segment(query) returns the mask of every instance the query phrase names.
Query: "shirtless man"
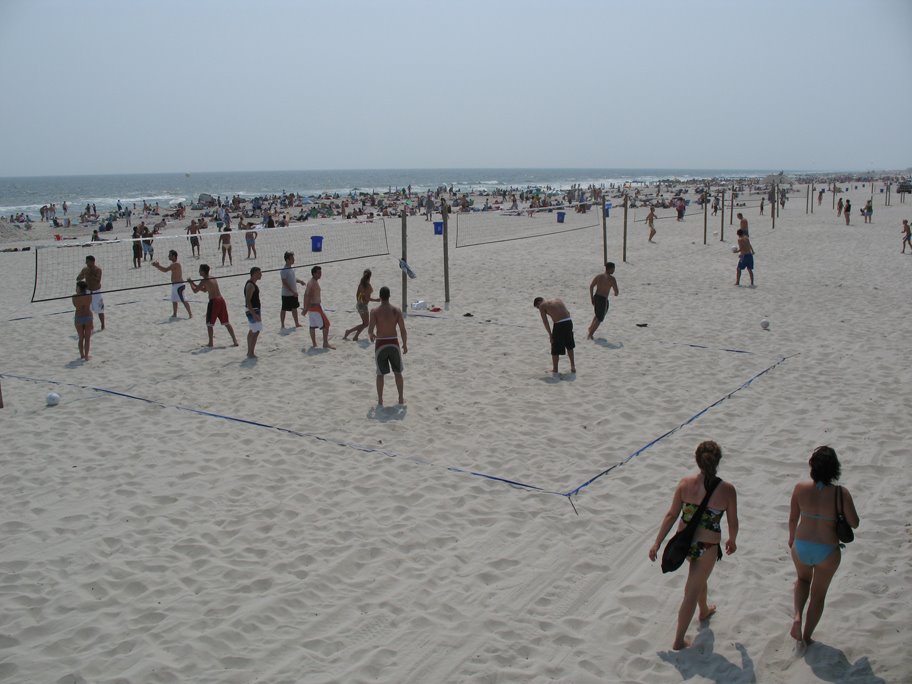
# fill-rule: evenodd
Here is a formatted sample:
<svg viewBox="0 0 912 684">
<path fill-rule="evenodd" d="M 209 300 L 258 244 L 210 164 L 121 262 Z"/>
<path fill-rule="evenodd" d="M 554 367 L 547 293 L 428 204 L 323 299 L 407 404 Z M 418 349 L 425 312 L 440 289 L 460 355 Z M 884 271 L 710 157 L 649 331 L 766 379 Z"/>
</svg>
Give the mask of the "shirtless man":
<svg viewBox="0 0 912 684">
<path fill-rule="evenodd" d="M 101 331 L 105 329 L 104 301 L 100 292 L 102 280 L 102 269 L 95 265 L 95 257 L 90 255 L 85 258 L 86 266 L 82 269 L 77 277 L 77 280 L 86 282 L 88 293 L 92 295 L 91 311 L 98 315 L 101 326 Z"/>
<path fill-rule="evenodd" d="M 591 340 L 595 331 L 604 319 L 609 307 L 608 296 L 612 290 L 617 298 L 618 290 L 616 280 L 613 275 L 616 265 L 612 262 L 606 262 L 605 267 L 605 272 L 596 275 L 592 280 L 589 287 L 590 293 L 590 299 L 594 308 L 594 317 L 588 329 L 587 339 Z"/>
<path fill-rule="evenodd" d="M 646 218 L 646 221 L 650 231 L 648 239 L 648 242 L 654 243 L 653 238 L 656 234 L 654 226 L 654 221 L 656 217 L 655 211 L 654 207 L 650 207 L 650 211 Z"/>
<path fill-rule="evenodd" d="M 171 292 L 171 299 L 173 312 L 171 318 L 177 318 L 178 302 L 183 303 L 188 314 L 188 318 L 192 318 L 192 313 L 189 304 L 185 299 L 184 294 L 186 287 L 182 274 L 182 267 L 178 260 L 178 253 L 174 250 L 170 250 L 168 254 L 168 258 L 171 263 L 167 266 L 161 266 L 158 261 L 153 261 L 152 266 L 165 273 L 170 273 L 170 280 L 172 285 Z"/>
<path fill-rule="evenodd" d="M 297 308 L 300 304 L 297 286 L 298 284 L 307 286 L 305 282 L 296 278 L 293 266 L 295 261 L 294 252 L 289 251 L 284 254 L 285 266 L 280 270 L 280 274 L 282 283 L 281 294 L 281 299 L 282 303 L 280 317 L 281 326 L 284 330 L 285 324 L 286 312 L 291 311 L 293 316 L 295 327 L 301 327 L 299 320 Z"/>
<path fill-rule="evenodd" d="M 390 289 L 384 285 L 379 292 L 380 304 L 369 313 L 368 338 L 375 343 L 376 383 L 379 406 L 383 405 L 384 376 L 389 373 L 392 367 L 398 392 L 398 404 L 404 404 L 404 383 L 402 373 L 402 355 L 407 353 L 407 334 L 402 311 L 389 303 Z M 397 327 L 402 340 L 400 353 Z"/>
<path fill-rule="evenodd" d="M 245 285 L 244 290 L 246 314 L 249 326 L 249 330 L 247 338 L 248 351 L 247 358 L 257 358 L 255 354 L 255 348 L 259 333 L 262 331 L 261 306 L 257 282 L 261 279 L 262 273 L 260 267 L 252 267 L 250 271 L 250 278 Z"/>
<path fill-rule="evenodd" d="M 739 228 L 737 231 L 738 241 L 738 250 L 739 258 L 737 267 L 736 286 L 740 286 L 741 271 L 747 269 L 750 279 L 751 287 L 755 286 L 753 272 L 754 260 L 753 258 L 754 252 L 748 236 L 745 234 L 744 230 Z"/>
<path fill-rule="evenodd" d="M 552 372 L 558 374 L 558 362 L 561 355 L 567 354 L 571 365 L 571 374 L 576 372 L 574 356 L 575 341 L 574 343 L 572 321 L 569 311 L 561 300 L 556 298 L 545 301 L 542 297 L 536 297 L 533 302 L 533 306 L 539 310 L 544 327 L 548 333 L 551 344 Z M 553 330 L 548 321 L 548 315 L 553 320 Z"/>
<path fill-rule="evenodd" d="M 910 230 L 910 225 L 908 219 L 904 219 L 902 223 L 902 233 L 903 237 L 902 242 L 902 253 L 905 253 L 907 243 L 912 249 L 912 230 Z"/>
<path fill-rule="evenodd" d="M 209 275 L 210 267 L 206 264 L 202 264 L 198 267 L 201 279 L 197 285 L 191 278 L 187 280 L 195 294 L 201 291 L 207 292 L 209 300 L 207 307 L 206 320 L 208 336 L 208 347 L 213 347 L 213 330 L 216 320 L 220 321 L 228 331 L 233 341 L 233 346 L 238 346 L 237 338 L 229 321 L 227 305 L 221 294 L 217 279 Z"/>
<path fill-rule="evenodd" d="M 193 257 L 200 258 L 200 226 L 198 225 L 196 220 L 192 220 L 186 231 L 190 242 Z"/>
<path fill-rule="evenodd" d="M 739 219 L 739 228 L 743 233 L 745 237 L 749 237 L 748 220 L 744 217 L 742 213 L 738 212 L 737 216 Z"/>
<path fill-rule="evenodd" d="M 322 329 L 323 343 L 323 348 L 330 349 L 336 348 L 328 343 L 328 334 L 330 323 L 321 304 L 321 289 L 318 281 L 322 276 L 322 267 L 316 265 L 311 269 L 312 279 L 307 283 L 303 297 L 302 313 L 308 317 L 312 346 L 316 348 L 316 329 Z"/>
<path fill-rule="evenodd" d="M 222 257 L 222 266 L 225 265 L 226 254 L 229 261 L 229 265 L 233 265 L 232 255 L 231 234 L 231 230 L 227 223 L 224 229 L 219 236 L 219 242 L 221 247 Z"/>
</svg>

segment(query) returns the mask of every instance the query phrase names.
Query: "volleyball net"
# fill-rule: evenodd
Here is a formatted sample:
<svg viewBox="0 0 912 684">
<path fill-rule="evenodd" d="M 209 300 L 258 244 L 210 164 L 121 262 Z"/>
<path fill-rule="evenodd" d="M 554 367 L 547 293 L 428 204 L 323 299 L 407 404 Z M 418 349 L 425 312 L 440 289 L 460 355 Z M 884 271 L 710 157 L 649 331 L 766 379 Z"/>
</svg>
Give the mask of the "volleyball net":
<svg viewBox="0 0 912 684">
<path fill-rule="evenodd" d="M 197 278 L 199 263 L 207 263 L 218 278 L 247 276 L 254 265 L 266 273 L 281 270 L 284 266 L 284 253 L 294 251 L 296 267 L 389 255 L 386 221 L 380 216 L 369 220 L 333 220 L 296 223 L 284 228 L 266 228 L 255 226 L 228 233 L 207 231 L 197 235 L 156 235 L 151 238 L 151 254 L 146 253 L 142 243 L 150 238 L 71 242 L 35 250 L 35 280 L 31 302 L 41 302 L 68 298 L 74 294 L 77 277 L 85 266 L 86 257 L 91 255 L 102 272 L 102 293 L 171 285 L 169 277 L 151 265 L 154 260 L 166 267 L 169 263 L 168 253 L 175 250 L 183 267 L 183 278 Z M 255 233 L 252 248 L 248 250 L 249 232 Z M 230 259 L 227 247 L 230 243 Z"/>
<path fill-rule="evenodd" d="M 601 207 L 600 203 L 558 205 L 541 208 L 498 211 L 481 211 L 451 214 L 455 220 L 456 240 L 455 248 L 461 248 L 579 231 L 600 226 L 601 220 L 599 214 Z"/>
</svg>

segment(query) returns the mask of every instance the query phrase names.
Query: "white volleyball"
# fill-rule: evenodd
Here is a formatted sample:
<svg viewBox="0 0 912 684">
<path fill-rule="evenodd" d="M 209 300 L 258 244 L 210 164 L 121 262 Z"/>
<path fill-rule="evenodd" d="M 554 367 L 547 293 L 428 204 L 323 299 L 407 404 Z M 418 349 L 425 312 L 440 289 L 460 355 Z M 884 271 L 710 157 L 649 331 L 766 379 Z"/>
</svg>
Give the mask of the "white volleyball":
<svg viewBox="0 0 912 684">
<path fill-rule="evenodd" d="M 765 330 L 769 328 L 770 323 L 768 319 L 761 319 L 760 324 L 761 328 Z"/>
<path fill-rule="evenodd" d="M 739 251 L 739 247 L 736 245 L 734 246 L 732 246 L 732 253 L 736 253 Z"/>
<path fill-rule="evenodd" d="M 57 392 L 52 392 L 47 395 L 46 400 L 47 406 L 57 406 L 60 401 L 60 396 Z"/>
</svg>

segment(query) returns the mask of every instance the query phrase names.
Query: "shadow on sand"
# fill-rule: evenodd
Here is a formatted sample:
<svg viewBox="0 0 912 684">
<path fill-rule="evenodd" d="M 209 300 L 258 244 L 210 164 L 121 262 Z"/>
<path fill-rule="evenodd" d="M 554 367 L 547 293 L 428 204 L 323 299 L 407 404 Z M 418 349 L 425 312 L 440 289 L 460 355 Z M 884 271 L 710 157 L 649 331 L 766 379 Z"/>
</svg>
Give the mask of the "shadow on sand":
<svg viewBox="0 0 912 684">
<path fill-rule="evenodd" d="M 380 422 L 400 421 L 405 419 L 407 412 L 407 406 L 397 404 L 390 406 L 383 406 L 377 405 L 373 407 L 368 411 L 367 416 L 368 420 L 376 420 Z"/>
<path fill-rule="evenodd" d="M 804 659 L 816 677 L 825 682 L 856 682 L 860 684 L 887 684 L 884 679 L 874 674 L 870 663 L 866 657 L 862 657 L 854 663 L 850 663 L 844 653 L 840 650 L 819 642 L 815 642 L 805 651 Z"/>
<path fill-rule="evenodd" d="M 698 676 L 706 680 L 722 684 L 746 684 L 756 682 L 753 662 L 742 644 L 734 643 L 735 647 L 741 655 L 741 663 L 740 667 L 720 655 L 713 652 L 714 634 L 708 627 L 699 631 L 691 647 L 681 651 L 666 651 L 658 653 L 659 657 L 676 668 L 685 681 Z"/>
<path fill-rule="evenodd" d="M 603 338 L 595 338 L 594 340 L 597 345 L 607 349 L 620 349 L 624 346 L 622 342 L 618 342 L 614 343 L 608 341 Z"/>
</svg>

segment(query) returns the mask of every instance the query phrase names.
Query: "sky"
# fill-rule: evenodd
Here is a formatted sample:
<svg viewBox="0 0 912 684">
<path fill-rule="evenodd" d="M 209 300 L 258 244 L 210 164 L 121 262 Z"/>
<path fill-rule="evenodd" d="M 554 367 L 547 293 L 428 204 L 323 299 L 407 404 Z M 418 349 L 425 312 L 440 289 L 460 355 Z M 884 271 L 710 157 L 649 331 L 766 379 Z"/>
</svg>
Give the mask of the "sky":
<svg viewBox="0 0 912 684">
<path fill-rule="evenodd" d="M 263 170 L 423 168 L 643 168 L 837 170 L 907 169 L 912 163 L 912 0 L 625 0 L 319 0 L 0 0 L 0 176 Z"/>
</svg>

